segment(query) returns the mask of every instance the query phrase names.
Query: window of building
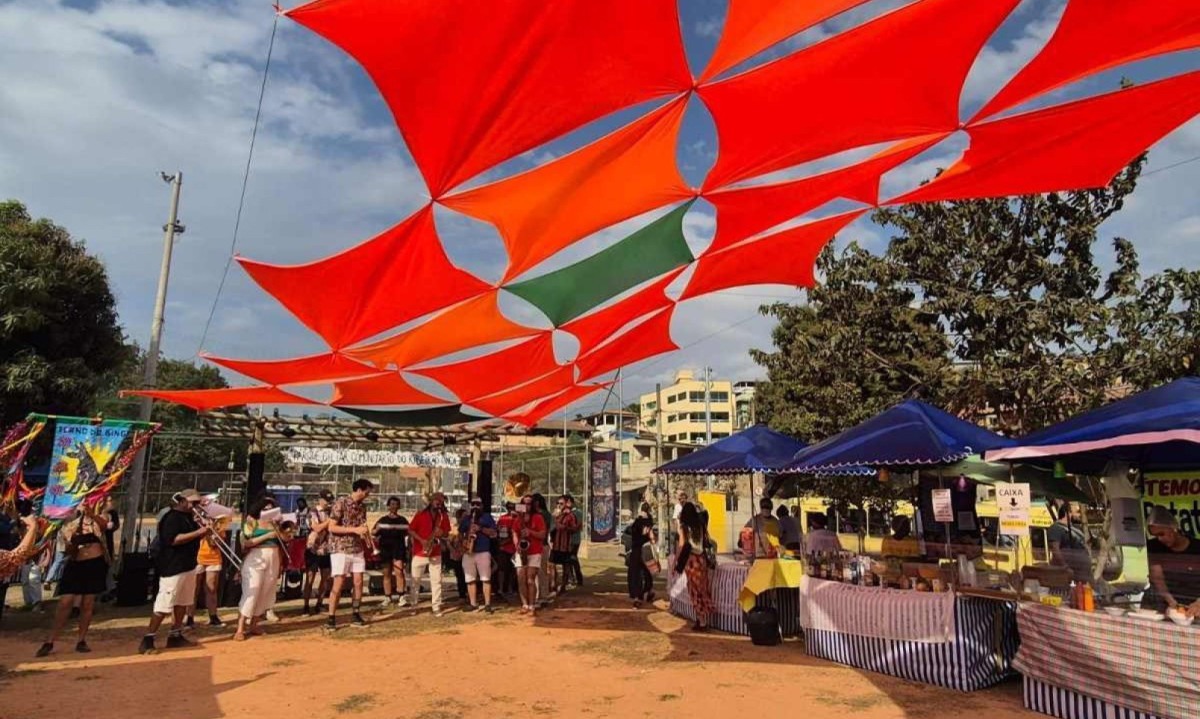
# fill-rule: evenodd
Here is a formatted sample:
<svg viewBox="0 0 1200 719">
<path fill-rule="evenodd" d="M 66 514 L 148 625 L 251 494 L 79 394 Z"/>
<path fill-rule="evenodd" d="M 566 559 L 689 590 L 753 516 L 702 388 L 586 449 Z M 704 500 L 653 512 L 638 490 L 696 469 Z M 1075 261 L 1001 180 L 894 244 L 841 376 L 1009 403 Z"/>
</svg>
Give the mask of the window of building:
<svg viewBox="0 0 1200 719">
<path fill-rule="evenodd" d="M 710 391 L 710 400 L 714 403 L 729 403 L 729 393 L 724 391 Z"/>
<path fill-rule="evenodd" d="M 630 462 L 630 455 L 629 451 L 622 451 L 622 465 L 629 466 Z"/>
<path fill-rule="evenodd" d="M 642 409 L 647 411 L 651 411 L 657 408 L 657 401 L 648 401 L 642 405 Z"/>
</svg>

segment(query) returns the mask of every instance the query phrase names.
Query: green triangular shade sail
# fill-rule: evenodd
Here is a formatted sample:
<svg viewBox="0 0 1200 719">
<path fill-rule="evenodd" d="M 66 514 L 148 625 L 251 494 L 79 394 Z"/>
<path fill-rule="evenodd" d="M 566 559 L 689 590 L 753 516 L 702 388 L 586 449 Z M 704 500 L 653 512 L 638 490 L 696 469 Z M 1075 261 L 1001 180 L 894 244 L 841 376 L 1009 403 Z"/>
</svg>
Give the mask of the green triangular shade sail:
<svg viewBox="0 0 1200 719">
<path fill-rule="evenodd" d="M 370 422 L 393 427 L 437 427 L 481 421 L 489 418 L 463 413 L 461 404 L 456 404 L 422 409 L 390 411 L 386 410 L 374 410 L 346 407 L 338 407 L 338 409 Z"/>
<path fill-rule="evenodd" d="M 691 262 L 694 258 L 685 240 L 682 227 L 683 217 L 695 200 L 686 203 L 608 248 L 574 264 L 532 279 L 507 285 L 505 289 L 535 305 L 558 327 L 630 288 Z"/>
</svg>

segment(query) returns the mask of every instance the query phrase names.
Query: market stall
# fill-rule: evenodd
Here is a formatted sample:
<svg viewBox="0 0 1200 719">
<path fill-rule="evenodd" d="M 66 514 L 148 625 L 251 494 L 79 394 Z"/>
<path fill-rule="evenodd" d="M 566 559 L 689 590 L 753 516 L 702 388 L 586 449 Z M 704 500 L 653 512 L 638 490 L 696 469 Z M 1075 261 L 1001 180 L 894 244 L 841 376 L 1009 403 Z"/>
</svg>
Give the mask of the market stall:
<svg viewBox="0 0 1200 719">
<path fill-rule="evenodd" d="M 844 552 L 822 553 L 808 557 L 808 575 L 800 587 L 799 612 L 809 654 L 897 677 L 965 691 L 984 689 L 1010 676 L 1017 646 L 1015 593 L 1004 593 L 1012 581 L 1009 573 L 989 571 L 984 562 L 972 484 L 962 475 L 946 477 L 941 471 L 982 450 L 1009 445 L 1009 440 L 916 400 L 909 400 L 837 435 L 801 451 L 786 468 L 799 474 L 860 474 L 882 470 L 881 480 L 900 481 L 900 475 L 909 475 L 917 508 L 915 534 L 885 545 L 885 558 L 857 556 Z"/>
<path fill-rule="evenodd" d="M 1155 537 L 1148 549 L 1151 587 L 1134 601 L 1096 608 L 1085 601 L 1084 611 L 1022 603 L 1017 618 L 1023 642 L 1015 664 L 1024 676 L 1024 700 L 1027 708 L 1064 719 L 1115 717 L 1135 719 L 1197 719 L 1200 715 L 1200 630 L 1176 610 L 1162 611 L 1167 604 L 1199 602 L 1200 558 L 1194 551 L 1200 536 L 1190 514 L 1177 487 L 1167 481 L 1172 497 L 1159 492 L 1158 483 L 1145 480 L 1146 472 L 1200 467 L 1200 378 L 1186 378 L 1109 404 L 1022 438 L 1016 445 L 986 453 L 989 460 L 1046 462 L 1073 472 L 1103 473 L 1113 512 L 1111 536 L 1114 542 L 1141 547 L 1147 545 L 1143 518 L 1149 514 Z M 1132 469 L 1143 492 L 1140 499 L 1114 498 L 1108 477 L 1126 485 L 1126 467 Z M 1121 601 L 1101 597 L 1100 604 Z"/>
<path fill-rule="evenodd" d="M 739 562 L 720 563 L 712 573 L 712 590 L 715 607 L 712 626 L 723 631 L 745 635 L 749 634 L 743 613 L 756 606 L 771 607 L 778 612 L 781 636 L 798 636 L 797 616 L 798 589 L 803 564 L 794 560 L 760 559 L 752 564 Z M 773 473 L 807 445 L 763 425 L 756 425 L 655 469 L 658 474 L 693 476 L 750 474 L 753 488 L 755 475 Z M 669 578 L 671 611 L 690 620 L 695 618 L 687 593 L 686 577 L 675 575 L 672 568 Z M 722 513 L 716 516 L 710 511 L 709 533 L 721 538 L 727 519 Z"/>
<path fill-rule="evenodd" d="M 1094 717 L 1120 717 L 1124 719 L 1200 719 L 1200 630 L 1165 620 L 1162 615 L 1112 616 L 1104 612 L 1087 612 L 1023 602 L 1017 617 L 1022 640 L 1015 664 L 1024 677 L 1024 699 L 1027 708 L 1064 719 L 1090 719 Z"/>
<path fill-rule="evenodd" d="M 722 562 L 711 574 L 711 587 L 715 610 L 711 621 L 714 628 L 725 632 L 750 636 L 744 612 L 756 606 L 774 608 L 778 615 L 781 635 L 785 637 L 799 636 L 800 632 L 798 607 L 801 563 L 793 560 L 760 560 L 753 565 L 739 562 Z M 678 574 L 671 568 L 668 575 L 670 609 L 672 613 L 690 620 L 696 619 L 688 593 L 686 575 Z M 755 568 L 760 573 L 769 574 L 771 578 L 765 587 L 752 578 Z M 772 565 L 790 563 L 796 568 L 775 570 Z M 748 601 L 742 601 L 748 585 L 756 588 L 748 597 Z"/>
<path fill-rule="evenodd" d="M 953 592 L 936 593 L 849 584 L 807 577 L 800 588 L 800 619 L 808 654 L 875 672 L 962 691 L 973 691 L 992 686 L 1013 674 L 1012 661 L 1017 651 L 1016 602 Z"/>
</svg>

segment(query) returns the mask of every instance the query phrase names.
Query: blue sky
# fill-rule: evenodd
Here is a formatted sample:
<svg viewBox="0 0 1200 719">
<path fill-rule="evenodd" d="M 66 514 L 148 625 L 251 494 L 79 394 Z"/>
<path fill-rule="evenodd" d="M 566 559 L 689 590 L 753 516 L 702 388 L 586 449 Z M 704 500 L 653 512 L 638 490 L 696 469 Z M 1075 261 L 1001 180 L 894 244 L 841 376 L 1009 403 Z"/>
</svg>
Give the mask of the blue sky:
<svg viewBox="0 0 1200 719">
<path fill-rule="evenodd" d="M 180 219 L 189 227 L 176 250 L 163 347 L 170 357 L 192 358 L 226 261 L 273 14 L 270 2 L 199 0 L 0 0 L 0 168 L 0 197 L 22 199 L 35 215 L 51 216 L 106 260 L 127 334 L 144 343 L 148 330 L 168 195 L 157 171 L 183 169 L 185 177 Z M 281 18 L 237 251 L 255 259 L 285 263 L 311 260 L 355 244 L 402 219 L 424 201 L 424 188 L 385 106 L 361 69 L 328 42 Z M 1152 149 L 1147 175 L 1126 210 L 1103 227 L 1105 237 L 1123 234 L 1138 247 L 1145 271 L 1200 265 L 1200 161 L 1160 170 L 1200 155 L 1200 122 L 1192 121 Z M 722 376 L 738 379 L 760 377 L 746 350 L 769 347 L 771 322 L 756 315 L 759 303 L 800 297 L 793 288 L 762 286 L 737 289 L 681 304 L 672 331 L 683 351 L 631 368 L 625 376 L 627 398 L 669 379 L 675 369 L 709 364 Z M 218 355 L 266 359 L 320 351 L 320 342 L 263 293 L 235 266 L 230 273 L 204 349 Z M 1062 0 L 1026 0 L 990 42 L 973 69 L 961 104 L 966 117 L 1045 42 L 1062 10 Z M 491 280 L 504 262 L 500 243 L 492 228 L 439 208 L 436 219 L 448 251 L 458 264 Z M 1117 69 L 1068 88 L 1039 104 L 1107 91 L 1123 76 L 1142 81 L 1200 67 L 1200 53 L 1190 51 Z M 681 21 L 692 67 L 701 68 L 719 34 L 726 0 L 680 0 Z M 697 185 L 712 162 L 716 146 L 713 123 L 701 106 L 692 102 L 679 144 L 678 159 L 685 178 Z M 522 170 L 573 149 L 645 111 L 644 106 L 623 111 L 497 167 L 472 184 Z M 876 0 L 755 58 L 750 65 L 799 48 L 902 4 L 904 0 Z M 884 190 L 909 188 L 949 162 L 966 141 L 958 137 L 887 176 Z M 539 269 L 552 269 L 610 243 L 660 213 L 651 213 L 586 239 Z M 694 249 L 701 250 L 714 229 L 712 211 L 701 203 L 690 212 L 686 230 Z M 887 233 L 863 220 L 839 237 L 880 248 Z M 503 308 L 518 320 L 537 321 L 529 308 L 506 302 Z M 820 217 L 844 208 L 832 205 L 813 214 Z M 830 164 L 814 163 L 792 174 Z"/>
</svg>

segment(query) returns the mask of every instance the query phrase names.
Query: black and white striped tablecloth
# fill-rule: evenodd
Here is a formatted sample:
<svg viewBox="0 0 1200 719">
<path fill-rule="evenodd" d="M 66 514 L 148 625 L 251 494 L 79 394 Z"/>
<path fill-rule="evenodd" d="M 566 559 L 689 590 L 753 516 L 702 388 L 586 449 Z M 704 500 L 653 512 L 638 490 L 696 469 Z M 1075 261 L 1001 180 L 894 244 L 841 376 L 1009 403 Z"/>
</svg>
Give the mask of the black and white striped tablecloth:
<svg viewBox="0 0 1200 719">
<path fill-rule="evenodd" d="M 739 595 L 749 572 L 749 566 L 735 563 L 723 563 L 710 573 L 715 611 L 711 622 L 714 628 L 730 633 L 748 636 L 749 631 L 745 621 L 745 615 L 738 602 Z M 798 615 L 799 591 L 795 589 L 775 589 L 759 594 L 755 606 L 775 608 L 778 613 L 781 633 L 784 637 L 799 636 L 800 631 Z M 674 568 L 669 567 L 668 588 L 671 613 L 695 621 L 695 615 L 688 593 L 686 575 L 675 575 Z"/>
<path fill-rule="evenodd" d="M 1060 687 L 1024 676 L 1024 705 L 1027 709 L 1062 719 L 1161 719 L 1155 715 L 1116 705 Z"/>
<path fill-rule="evenodd" d="M 1012 661 L 1018 646 L 1015 602 L 960 596 L 955 598 L 955 636 L 948 642 L 904 641 L 857 635 L 850 632 L 804 629 L 808 654 L 844 664 L 913 681 L 964 691 L 974 691 L 994 685 L 1013 674 Z"/>
</svg>

